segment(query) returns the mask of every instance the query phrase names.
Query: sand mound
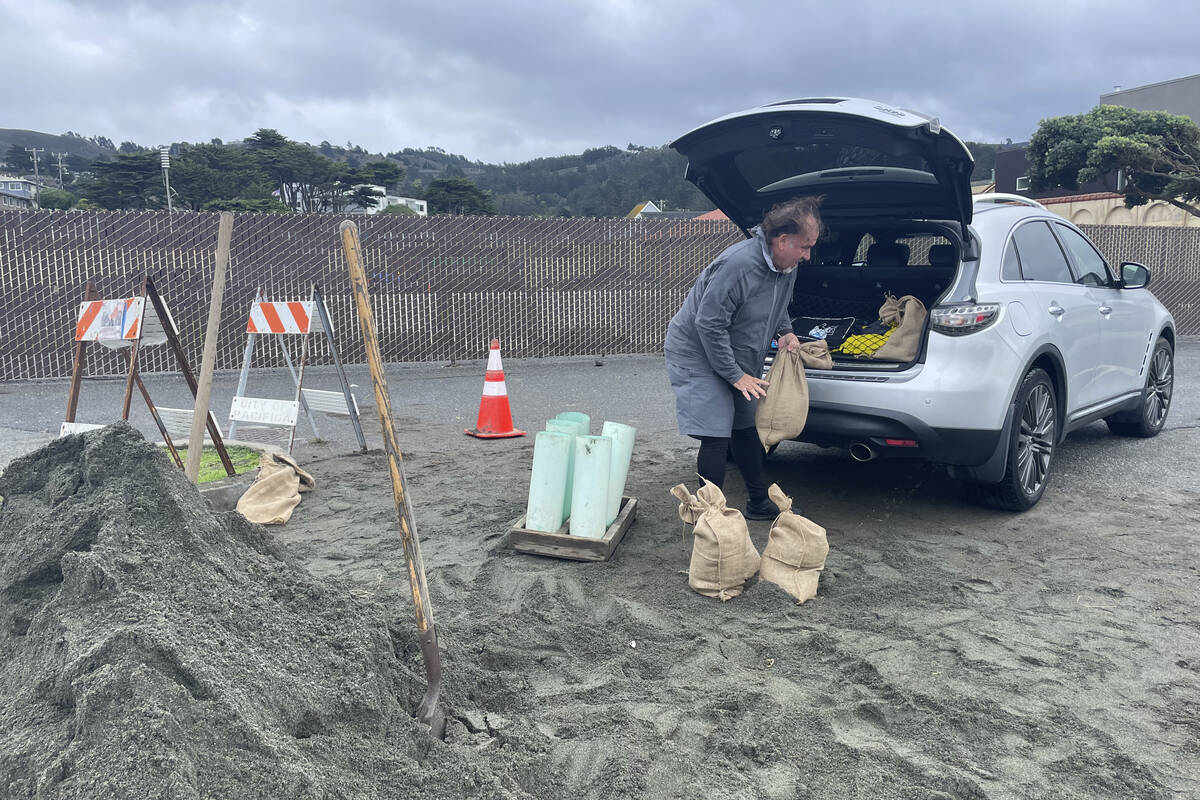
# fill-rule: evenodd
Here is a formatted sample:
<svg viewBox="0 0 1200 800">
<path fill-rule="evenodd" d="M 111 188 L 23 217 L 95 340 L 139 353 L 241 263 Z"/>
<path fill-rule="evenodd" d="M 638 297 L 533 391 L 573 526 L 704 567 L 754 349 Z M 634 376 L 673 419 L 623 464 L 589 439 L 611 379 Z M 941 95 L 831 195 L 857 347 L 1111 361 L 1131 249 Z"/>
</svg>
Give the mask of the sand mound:
<svg viewBox="0 0 1200 800">
<path fill-rule="evenodd" d="M 399 615 L 337 583 L 312 577 L 266 531 L 237 515 L 213 513 L 178 469 L 127 425 L 62 439 L 12 464 L 0 480 L 0 781 L 0 795 L 13 798 L 120 797 L 519 797 L 546 793 L 537 736 L 519 728 L 459 746 L 433 741 L 410 716 L 424 686 L 413 631 L 402 625 L 389 629 L 388 618 Z M 450 710 L 469 720 L 472 711 Z"/>
</svg>

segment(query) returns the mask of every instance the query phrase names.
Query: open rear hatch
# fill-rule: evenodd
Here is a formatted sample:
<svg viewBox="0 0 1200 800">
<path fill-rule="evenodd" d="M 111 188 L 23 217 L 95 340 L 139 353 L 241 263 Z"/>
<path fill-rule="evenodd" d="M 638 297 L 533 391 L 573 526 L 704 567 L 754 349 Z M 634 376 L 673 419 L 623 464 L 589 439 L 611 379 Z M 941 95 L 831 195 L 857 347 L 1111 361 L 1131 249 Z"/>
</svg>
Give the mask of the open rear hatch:
<svg viewBox="0 0 1200 800">
<path fill-rule="evenodd" d="M 685 176 L 745 231 L 754 226 L 772 205 L 799 195 L 823 195 L 822 213 L 829 224 L 884 217 L 896 220 L 945 220 L 957 222 L 964 239 L 972 212 L 970 177 L 975 162 L 964 143 L 932 118 L 867 100 L 848 98 L 822 98 L 787 101 L 729 115 L 694 129 L 670 145 L 689 159 Z"/>
<path fill-rule="evenodd" d="M 847 98 L 818 98 L 782 102 L 725 116 L 685 134 L 670 145 L 689 158 L 686 176 L 745 232 L 758 223 L 770 206 L 800 195 L 823 195 L 822 216 L 828 229 L 797 276 L 792 316 L 827 320 L 836 334 L 845 335 L 832 321 L 854 319 L 849 335 L 860 335 L 874 323 L 886 294 L 917 296 L 929 309 L 956 277 L 972 211 L 970 176 L 975 162 L 964 144 L 932 118 L 867 100 Z M 835 353 L 837 368 L 900 370 L 909 362 L 883 361 Z"/>
</svg>

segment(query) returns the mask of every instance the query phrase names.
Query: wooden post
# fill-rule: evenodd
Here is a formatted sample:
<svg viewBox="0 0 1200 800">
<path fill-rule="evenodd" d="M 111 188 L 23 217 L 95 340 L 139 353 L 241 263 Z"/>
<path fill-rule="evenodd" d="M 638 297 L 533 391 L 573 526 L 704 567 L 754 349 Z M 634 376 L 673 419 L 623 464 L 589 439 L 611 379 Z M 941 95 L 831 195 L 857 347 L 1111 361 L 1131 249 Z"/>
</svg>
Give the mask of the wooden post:
<svg viewBox="0 0 1200 800">
<path fill-rule="evenodd" d="M 441 665 L 440 652 L 419 542 L 406 493 L 406 480 L 403 469 L 402 456 L 397 443 L 389 396 L 361 256 L 357 225 L 347 219 L 339 227 L 374 388 L 384 447 L 388 462 L 400 535 L 406 557 L 420 645 L 427 677 L 427 689 L 417 710 L 417 718 L 430 726 L 435 735 L 440 737 L 444 729 L 444 715 L 439 706 L 441 682 Z"/>
<path fill-rule="evenodd" d="M 185 470 L 186 477 L 193 482 L 197 481 L 202 453 L 204 431 L 209 418 L 209 405 L 213 372 L 215 365 L 217 342 L 226 275 L 230 254 L 230 248 L 234 218 L 231 212 L 226 211 L 220 214 L 212 293 L 204 343 L 200 377 L 196 397 Z"/>
<path fill-rule="evenodd" d="M 152 279 L 148 279 L 147 291 L 149 299 L 154 305 L 156 312 L 164 322 L 163 327 L 169 346 L 175 356 L 177 364 L 194 398 L 197 394 L 197 383 L 177 334 L 171 323 L 167 309 Z M 226 449 L 218 426 L 209 413 L 208 418 L 208 431 L 228 476 L 234 476 L 236 473 Z"/>
</svg>

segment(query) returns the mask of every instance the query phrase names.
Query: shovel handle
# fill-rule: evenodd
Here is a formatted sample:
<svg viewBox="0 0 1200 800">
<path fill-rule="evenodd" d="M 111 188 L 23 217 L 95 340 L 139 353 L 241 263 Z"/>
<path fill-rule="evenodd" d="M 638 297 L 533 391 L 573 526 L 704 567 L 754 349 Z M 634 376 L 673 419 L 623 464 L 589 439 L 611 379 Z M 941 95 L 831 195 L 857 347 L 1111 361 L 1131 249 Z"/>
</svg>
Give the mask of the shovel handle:
<svg viewBox="0 0 1200 800">
<path fill-rule="evenodd" d="M 401 453 L 397 444 L 389 395 L 377 339 L 377 331 L 362 263 L 357 225 L 348 220 L 341 223 L 340 231 L 373 385 L 385 452 L 387 457 L 400 533 L 406 556 L 416 615 L 418 631 L 423 634 L 433 626 L 433 614 L 429 600 L 423 563 L 408 500 Z"/>
<path fill-rule="evenodd" d="M 427 689 L 417 709 L 417 718 L 430 726 L 434 735 L 440 739 L 444 730 L 444 717 L 439 707 L 441 680 L 440 651 L 419 543 L 415 530 L 411 506 L 408 500 L 401 452 L 397 444 L 389 394 L 378 344 L 376 327 L 363 267 L 357 226 L 347 219 L 339 227 L 374 389 L 384 448 L 388 462 L 400 534 L 406 557 L 421 650 L 427 677 Z"/>
</svg>

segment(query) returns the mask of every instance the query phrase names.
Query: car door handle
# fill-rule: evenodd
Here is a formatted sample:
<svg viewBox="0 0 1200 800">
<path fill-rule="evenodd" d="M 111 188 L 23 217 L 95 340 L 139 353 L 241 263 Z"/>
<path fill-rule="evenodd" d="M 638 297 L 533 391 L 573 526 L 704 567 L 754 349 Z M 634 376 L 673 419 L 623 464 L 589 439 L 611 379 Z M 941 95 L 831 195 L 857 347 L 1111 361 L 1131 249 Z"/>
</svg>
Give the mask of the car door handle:
<svg viewBox="0 0 1200 800">
<path fill-rule="evenodd" d="M 1100 315 L 1108 317 L 1112 312 L 1112 308 L 1108 306 L 1103 306 L 1103 305 L 1098 308 Z"/>
<path fill-rule="evenodd" d="M 1061 317 L 1065 312 L 1064 308 L 1056 304 L 1052 304 L 1048 309 L 1048 312 L 1052 315 L 1056 317 Z"/>
</svg>

